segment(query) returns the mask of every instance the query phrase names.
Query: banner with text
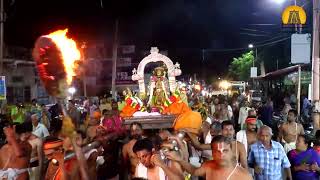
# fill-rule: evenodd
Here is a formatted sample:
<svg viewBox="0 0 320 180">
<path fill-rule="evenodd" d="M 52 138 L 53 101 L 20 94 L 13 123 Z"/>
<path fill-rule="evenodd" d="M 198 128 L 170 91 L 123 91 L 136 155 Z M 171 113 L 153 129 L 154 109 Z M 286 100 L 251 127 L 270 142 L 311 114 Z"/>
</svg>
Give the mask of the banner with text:
<svg viewBox="0 0 320 180">
<path fill-rule="evenodd" d="M 5 76 L 0 76 L 0 100 L 5 100 L 6 98 L 6 89 Z"/>
</svg>

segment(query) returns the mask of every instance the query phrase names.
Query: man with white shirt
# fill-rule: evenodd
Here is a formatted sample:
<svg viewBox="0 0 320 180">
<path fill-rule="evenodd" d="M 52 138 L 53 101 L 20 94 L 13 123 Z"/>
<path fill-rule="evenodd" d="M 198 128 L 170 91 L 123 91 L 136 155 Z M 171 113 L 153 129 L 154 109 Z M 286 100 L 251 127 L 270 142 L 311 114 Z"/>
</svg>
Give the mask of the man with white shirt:
<svg viewBox="0 0 320 180">
<path fill-rule="evenodd" d="M 32 133 L 38 137 L 42 139 L 44 139 L 49 136 L 49 134 L 48 130 L 44 125 L 39 122 L 39 119 L 37 114 L 33 114 L 31 117 L 33 128 Z"/>
</svg>

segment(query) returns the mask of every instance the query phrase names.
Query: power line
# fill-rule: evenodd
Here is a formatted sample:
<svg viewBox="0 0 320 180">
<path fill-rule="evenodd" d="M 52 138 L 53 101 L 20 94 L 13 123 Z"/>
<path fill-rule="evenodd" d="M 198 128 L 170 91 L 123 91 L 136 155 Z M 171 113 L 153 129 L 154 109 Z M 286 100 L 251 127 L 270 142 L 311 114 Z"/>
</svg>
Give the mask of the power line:
<svg viewBox="0 0 320 180">
<path fill-rule="evenodd" d="M 284 41 L 291 38 L 292 37 L 285 37 L 285 38 L 271 42 L 260 45 L 255 46 L 257 47 L 261 47 L 270 45 L 280 42 Z"/>
<path fill-rule="evenodd" d="M 263 34 L 258 34 L 250 33 L 240 32 L 239 34 L 250 36 L 259 37 L 265 36 L 263 37 L 268 37 L 271 35 Z"/>
<path fill-rule="evenodd" d="M 251 42 L 254 44 L 259 44 L 264 43 L 270 41 L 274 39 L 285 37 L 287 35 L 283 35 L 281 32 L 272 36 L 275 36 L 269 39 L 258 42 Z"/>
<path fill-rule="evenodd" d="M 205 52 L 219 52 L 234 51 L 248 50 L 249 48 L 247 47 L 245 48 L 238 48 L 222 49 L 204 49 Z M 292 38 L 290 37 L 286 37 L 284 38 L 270 42 L 258 45 L 255 45 L 255 47 L 261 47 L 270 45 L 278 43 L 286 40 Z"/>
<path fill-rule="evenodd" d="M 272 44 L 283 41 L 290 38 L 286 35 L 284 35 L 281 33 L 283 32 L 279 32 L 279 33 L 272 35 L 274 36 L 276 36 L 269 39 L 258 42 L 251 42 L 257 47 L 261 47 L 267 45 Z M 218 49 L 208 48 L 202 48 L 200 49 L 201 53 L 210 52 L 217 52 L 240 51 L 247 50 L 250 48 L 246 47 L 240 47 L 238 48 L 222 48 Z M 193 48 L 176 48 L 176 51 L 180 51 L 182 50 L 190 52 L 190 51 L 199 52 L 199 49 Z M 271 40 L 275 40 L 273 39 L 277 39 L 279 40 L 277 40 L 270 42 Z M 283 38 L 282 39 L 278 39 L 279 38 Z"/>
<path fill-rule="evenodd" d="M 255 32 L 259 32 L 267 34 L 271 34 L 268 32 L 255 29 L 247 28 L 240 28 L 240 30 L 249 31 Z"/>
</svg>

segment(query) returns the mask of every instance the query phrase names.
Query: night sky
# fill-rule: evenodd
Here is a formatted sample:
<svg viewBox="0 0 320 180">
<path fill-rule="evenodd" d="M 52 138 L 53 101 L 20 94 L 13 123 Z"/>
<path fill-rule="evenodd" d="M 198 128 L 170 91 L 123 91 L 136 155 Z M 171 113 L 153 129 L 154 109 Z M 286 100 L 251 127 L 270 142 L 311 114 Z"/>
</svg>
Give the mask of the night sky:
<svg viewBox="0 0 320 180">
<path fill-rule="evenodd" d="M 275 0 L 156 0 L 102 0 L 102 5 L 100 0 L 4 0 L 7 17 L 5 25 L 5 44 L 31 47 L 38 36 L 63 28 L 69 27 L 69 35 L 78 41 L 103 40 L 112 45 L 115 20 L 117 17 L 120 23 L 119 30 L 120 44 L 135 44 L 138 49 L 148 49 L 152 46 L 157 46 L 161 50 L 168 50 L 170 58 L 174 61 L 179 61 L 184 73 L 192 73 L 209 72 L 208 75 L 221 75 L 227 71 L 227 66 L 233 58 L 244 52 L 249 43 L 261 44 L 286 37 L 289 33 L 283 32 L 281 25 L 281 13 L 284 7 L 293 2 L 289 1 L 282 5 L 271 2 Z M 307 3 L 305 8 L 310 15 L 311 4 Z M 206 49 L 203 63 L 202 64 L 202 49 Z M 304 4 L 308 0 L 300 0 L 299 3 Z"/>
</svg>

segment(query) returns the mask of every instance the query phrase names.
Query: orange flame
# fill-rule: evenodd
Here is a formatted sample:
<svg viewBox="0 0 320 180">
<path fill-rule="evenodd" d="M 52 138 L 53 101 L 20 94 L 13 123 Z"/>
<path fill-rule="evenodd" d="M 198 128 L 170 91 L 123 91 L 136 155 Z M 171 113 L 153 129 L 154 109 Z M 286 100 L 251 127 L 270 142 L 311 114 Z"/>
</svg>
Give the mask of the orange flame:
<svg viewBox="0 0 320 180">
<path fill-rule="evenodd" d="M 74 72 L 75 66 L 75 61 L 80 60 L 81 54 L 79 50 L 77 48 L 76 42 L 73 40 L 68 38 L 66 35 L 68 31 L 68 29 L 64 29 L 66 30 L 58 30 L 46 36 L 49 38 L 54 42 L 61 52 L 62 56 L 63 62 L 67 76 L 67 81 L 68 85 L 70 85 L 72 81 L 73 76 L 75 76 L 75 70 Z"/>
</svg>

